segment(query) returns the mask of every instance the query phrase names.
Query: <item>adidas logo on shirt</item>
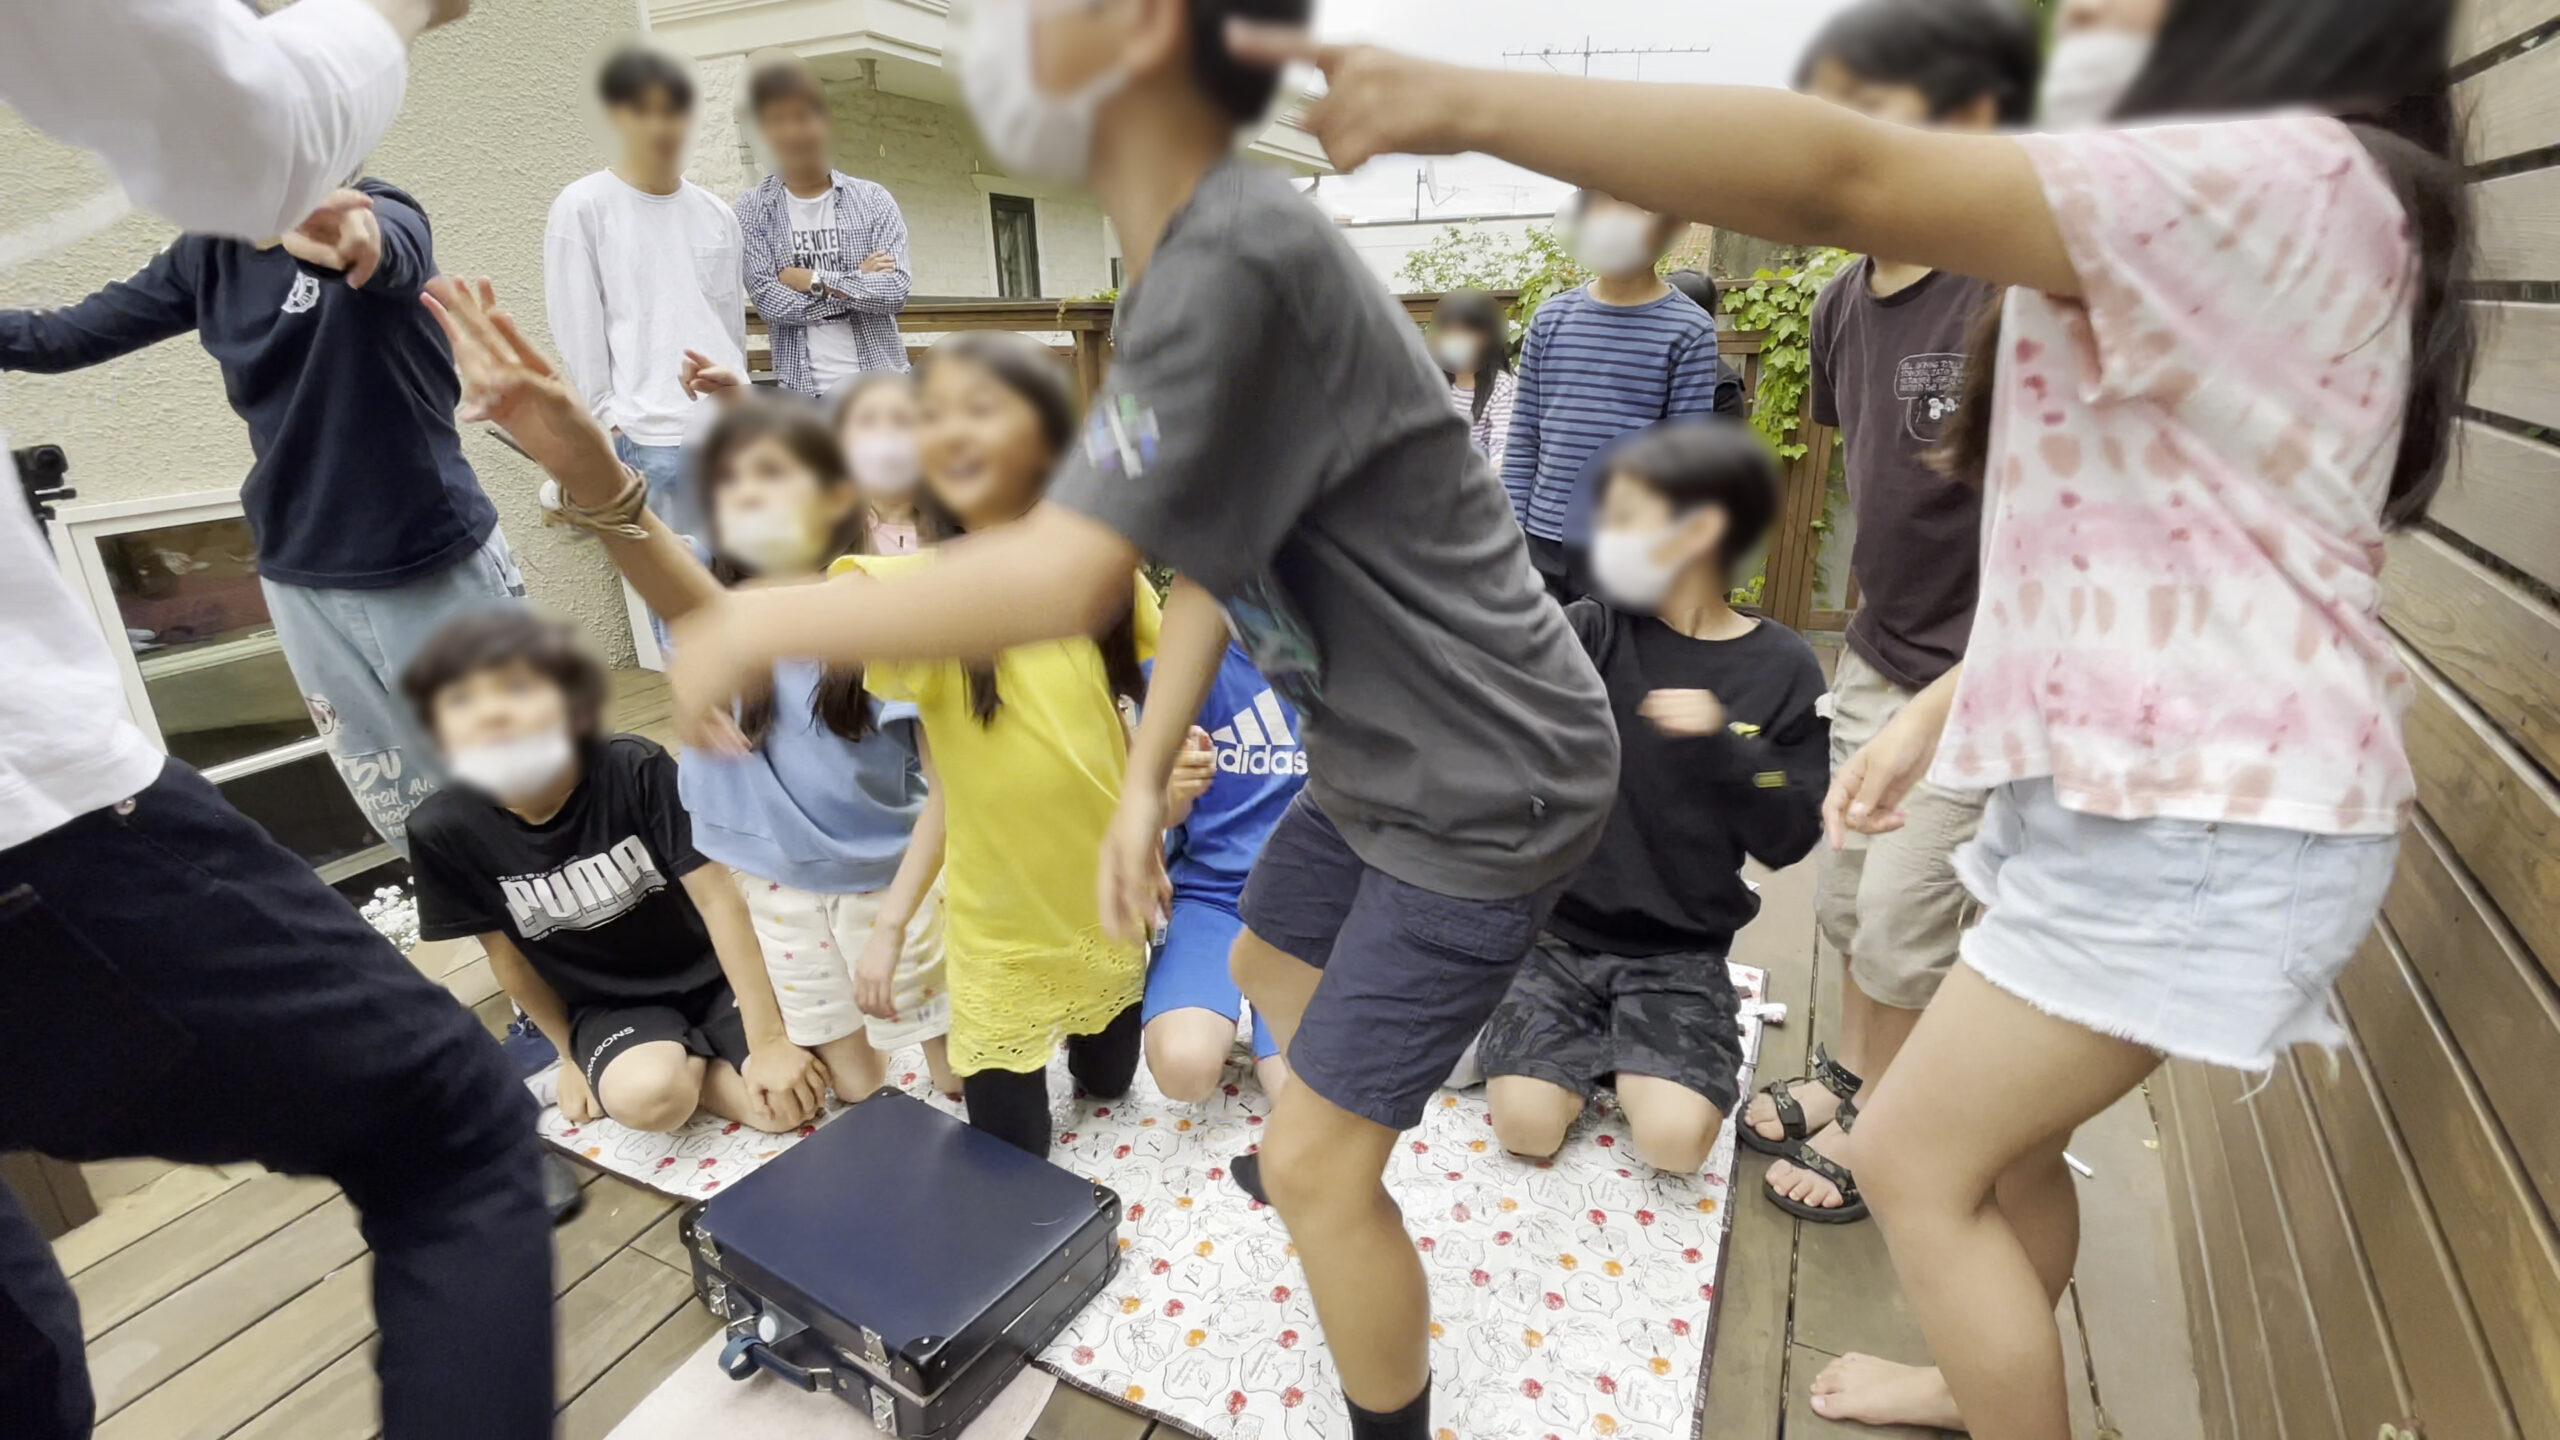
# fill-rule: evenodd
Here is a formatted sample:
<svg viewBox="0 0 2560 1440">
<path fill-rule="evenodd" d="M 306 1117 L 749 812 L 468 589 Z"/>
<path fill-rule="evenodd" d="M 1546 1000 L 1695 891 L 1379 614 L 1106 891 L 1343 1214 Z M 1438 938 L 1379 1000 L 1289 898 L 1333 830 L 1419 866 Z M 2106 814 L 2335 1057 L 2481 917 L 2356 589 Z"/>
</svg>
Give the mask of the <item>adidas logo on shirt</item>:
<svg viewBox="0 0 2560 1440">
<path fill-rule="evenodd" d="M 1217 767 L 1220 772 L 1250 775 L 1307 775 L 1308 762 L 1274 693 L 1267 687 L 1256 696 L 1252 704 L 1235 715 L 1229 724 L 1212 731 Z"/>
</svg>

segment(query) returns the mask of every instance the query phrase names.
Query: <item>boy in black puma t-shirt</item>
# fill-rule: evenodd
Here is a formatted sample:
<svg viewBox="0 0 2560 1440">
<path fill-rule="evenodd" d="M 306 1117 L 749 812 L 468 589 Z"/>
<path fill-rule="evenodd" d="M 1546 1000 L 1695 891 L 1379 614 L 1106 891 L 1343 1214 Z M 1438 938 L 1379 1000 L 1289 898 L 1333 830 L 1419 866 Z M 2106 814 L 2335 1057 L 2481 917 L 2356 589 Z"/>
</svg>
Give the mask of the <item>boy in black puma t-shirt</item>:
<svg viewBox="0 0 2560 1440">
<path fill-rule="evenodd" d="M 1555 904 L 1542 935 L 1486 1029 L 1481 1048 L 1496 1136 L 1516 1155 L 1551 1157 L 1588 1099 L 1613 1086 L 1642 1159 L 1669 1172 L 1699 1170 L 1738 1097 L 1738 1003 L 1725 960 L 1734 934 L 1755 916 L 1759 900 L 1740 873 L 1746 857 L 1778 869 L 1805 857 L 1821 833 L 1819 808 L 1827 783 L 1827 724 L 1817 712 L 1825 681 L 1811 647 L 1787 627 L 1736 612 L 1726 600 L 1733 566 L 1757 546 L 1777 508 L 1776 468 L 1765 443 L 1745 427 L 1723 419 L 1669 423 L 1636 437 L 1611 456 L 1590 562 L 1599 596 L 1567 606 L 1567 619 L 1600 670 L 1622 746 L 1617 797 L 1598 848 Z"/>
<path fill-rule="evenodd" d="M 479 938 L 504 989 L 560 1051 L 559 1106 L 574 1123 L 604 1114 L 635 1130 L 672 1131 L 701 1109 L 775 1133 L 805 1124 L 823 1096 L 813 1057 L 787 1039 L 746 907 L 727 870 L 694 851 L 671 756 L 647 738 L 602 733 L 604 674 L 563 627 L 513 606 L 465 615 L 432 638 L 405 672 L 402 683 L 458 783 L 421 805 L 410 826 L 422 939 Z"/>
</svg>

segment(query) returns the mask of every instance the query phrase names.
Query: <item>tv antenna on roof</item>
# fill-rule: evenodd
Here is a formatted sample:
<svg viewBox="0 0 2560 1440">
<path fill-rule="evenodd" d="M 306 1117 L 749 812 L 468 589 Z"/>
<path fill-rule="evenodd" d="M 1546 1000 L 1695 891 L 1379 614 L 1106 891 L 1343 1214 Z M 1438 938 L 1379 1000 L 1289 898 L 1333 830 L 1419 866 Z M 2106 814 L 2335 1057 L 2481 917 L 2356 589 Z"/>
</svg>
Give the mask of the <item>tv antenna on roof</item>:
<svg viewBox="0 0 2560 1440">
<path fill-rule="evenodd" d="M 1546 46 L 1533 49 L 1507 51 L 1502 54 L 1506 60 L 1538 59 L 1552 70 L 1557 70 L 1556 61 L 1560 58 L 1580 58 L 1582 75 L 1587 78 L 1590 73 L 1590 63 L 1593 57 L 1635 56 L 1639 78 L 1644 57 L 1655 55 L 1699 54 L 1710 53 L 1712 46 L 1693 46 L 1595 47 L 1587 35 L 1580 46 Z"/>
</svg>

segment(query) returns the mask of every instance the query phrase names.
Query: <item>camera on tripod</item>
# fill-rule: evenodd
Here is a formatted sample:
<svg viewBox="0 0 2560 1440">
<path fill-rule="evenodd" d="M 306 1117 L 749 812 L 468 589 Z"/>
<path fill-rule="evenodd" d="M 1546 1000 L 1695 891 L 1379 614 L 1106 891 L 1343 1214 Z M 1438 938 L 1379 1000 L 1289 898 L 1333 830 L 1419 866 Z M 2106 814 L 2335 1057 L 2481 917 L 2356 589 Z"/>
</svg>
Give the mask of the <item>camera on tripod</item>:
<svg viewBox="0 0 2560 1440">
<path fill-rule="evenodd" d="M 60 445 L 43 444 L 11 450 L 19 483 L 39 524 L 55 519 L 53 505 L 76 497 L 78 492 L 66 483 L 70 464 L 66 453 Z"/>
</svg>

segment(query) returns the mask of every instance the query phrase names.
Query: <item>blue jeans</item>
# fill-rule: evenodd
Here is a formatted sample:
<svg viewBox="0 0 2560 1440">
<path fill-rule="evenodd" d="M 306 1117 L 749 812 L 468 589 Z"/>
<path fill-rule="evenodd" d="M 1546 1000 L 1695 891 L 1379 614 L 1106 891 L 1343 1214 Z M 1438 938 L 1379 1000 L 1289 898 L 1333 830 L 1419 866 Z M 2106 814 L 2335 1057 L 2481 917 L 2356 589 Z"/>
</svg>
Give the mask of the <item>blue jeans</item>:
<svg viewBox="0 0 2560 1440">
<path fill-rule="evenodd" d="M 398 586 L 379 589 L 320 589 L 262 581 L 262 588 L 288 665 L 345 784 L 377 833 L 405 852 L 405 826 L 409 812 L 444 783 L 434 744 L 400 690 L 400 674 L 426 641 L 455 617 L 489 605 L 521 601 L 526 591 L 502 531 L 494 530 L 477 552 L 445 570 Z"/>
<path fill-rule="evenodd" d="M 687 450 L 681 445 L 645 445 L 617 432 L 613 438 L 616 455 L 647 481 L 649 509 L 679 535 L 690 538 L 700 537 L 704 532 L 698 497 L 688 483 Z"/>
<path fill-rule="evenodd" d="M 0 1152 L 28 1148 L 77 1162 L 150 1155 L 190 1164 L 262 1163 L 281 1172 L 329 1177 L 355 1205 L 370 1250 L 385 1440 L 537 1440 L 552 1433 L 551 1231 L 532 1101 L 498 1046 L 460 1004 L 411 965 L 301 860 L 228 805 L 194 770 L 172 760 L 142 793 L 0 853 Z M 0 1431 L 34 1440 L 76 1440 L 89 1434 L 93 1408 L 76 1302 L 35 1228 L 0 1189 Z"/>
</svg>

